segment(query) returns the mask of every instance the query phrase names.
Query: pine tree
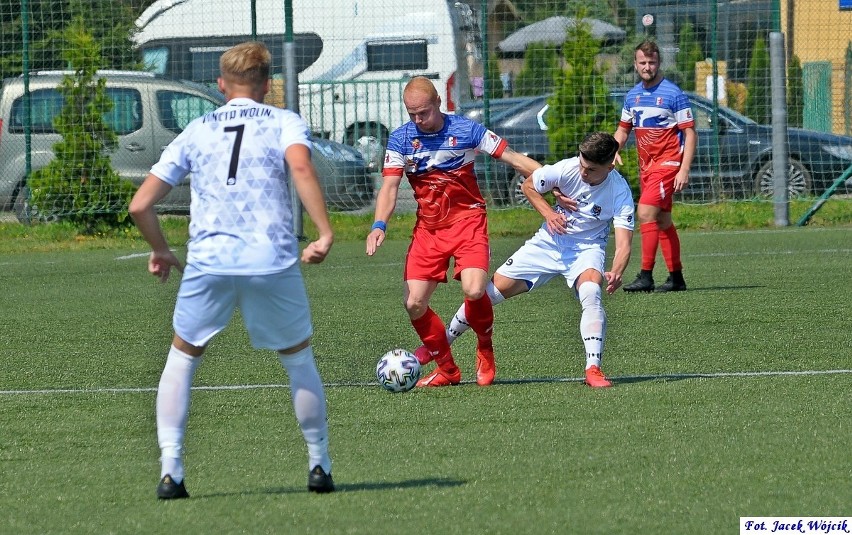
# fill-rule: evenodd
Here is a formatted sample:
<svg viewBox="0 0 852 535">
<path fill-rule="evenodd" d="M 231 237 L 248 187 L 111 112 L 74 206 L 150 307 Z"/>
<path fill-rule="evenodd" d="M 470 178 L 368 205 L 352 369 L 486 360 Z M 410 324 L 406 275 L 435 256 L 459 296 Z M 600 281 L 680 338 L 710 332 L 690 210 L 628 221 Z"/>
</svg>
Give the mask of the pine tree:
<svg viewBox="0 0 852 535">
<path fill-rule="evenodd" d="M 696 39 L 695 33 L 692 24 L 688 22 L 680 28 L 679 43 L 679 49 L 675 57 L 676 68 L 679 73 L 680 87 L 686 91 L 695 91 L 696 87 L 695 64 L 703 60 L 704 55 L 699 44 Z"/>
<path fill-rule="evenodd" d="M 769 52 L 764 39 L 759 36 L 755 41 L 749 65 L 747 83 L 747 92 L 745 114 L 757 122 L 763 124 L 771 124 L 771 83 L 770 60 Z"/>
<path fill-rule="evenodd" d="M 787 70 L 787 121 L 789 126 L 794 127 L 803 127 L 804 96 L 803 73 L 801 62 L 797 56 L 793 55 Z"/>
<path fill-rule="evenodd" d="M 563 49 L 564 68 L 557 72 L 555 91 L 549 100 L 548 123 L 548 134 L 552 160 L 557 160 L 576 155 L 578 144 L 592 131 L 614 131 L 618 117 L 618 109 L 609 97 L 609 90 L 597 61 L 597 55 L 600 50 L 600 43 L 592 37 L 591 30 L 588 24 L 578 23 L 568 29 Z M 584 17 L 579 13 L 574 20 L 581 21 Z"/>
<path fill-rule="evenodd" d="M 55 120 L 55 128 L 63 138 L 52 147 L 55 157 L 48 165 L 34 172 L 29 181 L 31 193 L 30 203 L 34 217 L 45 220 L 59 219 L 70 221 L 87 232 L 95 232 L 110 227 L 128 226 L 132 224 L 128 214 L 129 202 L 135 189 L 132 183 L 122 179 L 111 166 L 106 151 L 116 145 L 117 137 L 105 123 L 103 115 L 112 108 L 112 102 L 106 93 L 106 80 L 95 75 L 102 62 L 99 46 L 88 31 L 82 18 L 78 17 L 71 22 L 62 34 L 64 41 L 64 58 L 75 74 L 65 76 L 58 89 L 64 98 L 64 106 Z"/>
<path fill-rule="evenodd" d="M 559 60 L 557 50 L 554 46 L 542 43 L 530 43 L 525 50 L 523 67 L 515 79 L 513 96 L 538 96 L 553 91 L 554 85 L 554 75 L 559 71 Z"/>
</svg>

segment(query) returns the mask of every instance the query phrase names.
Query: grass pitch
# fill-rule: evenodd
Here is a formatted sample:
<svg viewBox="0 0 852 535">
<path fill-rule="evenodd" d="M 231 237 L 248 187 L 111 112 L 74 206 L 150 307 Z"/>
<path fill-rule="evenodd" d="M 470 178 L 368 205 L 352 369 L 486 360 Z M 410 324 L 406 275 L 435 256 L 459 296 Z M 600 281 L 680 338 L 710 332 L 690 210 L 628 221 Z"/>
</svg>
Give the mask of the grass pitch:
<svg viewBox="0 0 852 535">
<path fill-rule="evenodd" d="M 154 499 L 159 470 L 154 421 L 155 390 L 171 336 L 171 313 L 178 280 L 160 286 L 145 271 L 145 257 L 124 249 L 7 254 L 2 256 L 0 407 L 0 533 L 433 533 L 736 533 L 740 516 L 849 516 L 852 463 L 848 450 L 852 395 L 852 330 L 850 326 L 852 230 L 801 228 L 769 231 L 682 232 L 684 271 L 690 291 L 678 294 L 605 296 L 608 324 L 604 369 L 617 385 L 596 391 L 581 385 L 583 363 L 578 304 L 560 281 L 495 307 L 498 382 L 488 389 L 473 385 L 474 342 L 468 334 L 453 346 L 466 382 L 458 387 L 390 394 L 375 386 L 374 363 L 391 347 L 413 348 L 418 342 L 401 305 L 401 270 L 407 240 L 390 241 L 371 259 L 360 242 L 338 243 L 325 264 L 304 267 L 314 316 L 316 357 L 327 388 L 336 493 L 320 496 L 306 493 L 307 456 L 290 406 L 286 376 L 272 353 L 251 350 L 239 318 L 212 344 L 196 377 L 187 441 L 187 487 L 193 498 L 166 504 Z M 432 306 L 446 320 L 462 298 L 458 284 L 452 281 L 437 290 Z M 523 242 L 515 237 L 493 239 L 495 267 Z M 638 236 L 627 280 L 638 271 Z M 658 261 L 658 283 L 667 276 Z"/>
</svg>

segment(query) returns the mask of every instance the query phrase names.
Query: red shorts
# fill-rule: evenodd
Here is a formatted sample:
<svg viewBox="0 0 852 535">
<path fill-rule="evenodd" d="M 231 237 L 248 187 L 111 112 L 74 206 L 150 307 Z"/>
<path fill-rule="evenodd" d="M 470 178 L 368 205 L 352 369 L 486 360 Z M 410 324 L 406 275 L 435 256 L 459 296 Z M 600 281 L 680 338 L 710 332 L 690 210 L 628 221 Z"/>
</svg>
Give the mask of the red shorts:
<svg viewBox="0 0 852 535">
<path fill-rule="evenodd" d="M 671 168 L 658 168 L 641 174 L 640 179 L 640 197 L 638 203 L 648 205 L 659 207 L 662 211 L 671 212 L 673 202 L 674 182 L 679 168 L 673 167 Z"/>
<path fill-rule="evenodd" d="M 478 268 L 487 272 L 489 268 L 490 254 L 486 214 L 481 214 L 459 220 L 448 227 L 434 230 L 425 229 L 419 226 L 415 226 L 406 258 L 404 272 L 404 280 L 418 280 L 446 282 L 450 259 L 453 258 L 455 266 L 453 278 L 458 280 L 463 269 Z"/>
</svg>

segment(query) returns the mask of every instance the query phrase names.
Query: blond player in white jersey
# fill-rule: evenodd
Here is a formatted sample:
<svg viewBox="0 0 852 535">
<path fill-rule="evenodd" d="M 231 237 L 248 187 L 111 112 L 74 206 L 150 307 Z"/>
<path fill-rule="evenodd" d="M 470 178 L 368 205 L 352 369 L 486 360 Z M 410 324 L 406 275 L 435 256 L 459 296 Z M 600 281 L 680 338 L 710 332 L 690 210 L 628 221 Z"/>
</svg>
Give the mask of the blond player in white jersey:
<svg viewBox="0 0 852 535">
<path fill-rule="evenodd" d="M 541 286 L 557 275 L 561 275 L 580 302 L 582 310 L 580 329 L 586 356 L 585 383 L 594 388 L 608 387 L 612 384 L 600 370 L 606 329 L 606 316 L 602 304 L 602 287 L 610 295 L 621 286 L 623 273 L 629 262 L 634 221 L 634 205 L 630 189 L 624 178 L 614 169 L 613 162 L 620 145 L 609 133 L 597 132 L 587 136 L 579 146 L 579 155 L 536 170 L 523 184 L 523 188 L 532 205 L 545 219 L 540 229 L 495 272 L 486 290 L 493 305 Z M 469 328 L 464 309 L 460 307 L 447 328 L 447 336 L 450 343 Z M 605 271 L 606 248 L 611 224 L 614 228 L 615 242 L 614 257 L 609 271 Z M 558 201 L 552 208 L 542 194 L 553 191 Z"/>
<path fill-rule="evenodd" d="M 333 244 L 333 233 L 312 159 L 307 125 L 296 113 L 262 104 L 269 87 L 270 53 L 264 44 L 250 41 L 231 48 L 221 55 L 219 85 L 227 104 L 192 122 L 166 149 L 130 203 L 130 214 L 152 250 L 148 265 L 149 271 L 165 283 L 173 267 L 183 273 L 174 312 L 174 337 L 159 384 L 156 405 L 157 436 L 161 452 L 161 478 L 156 492 L 159 499 L 189 498 L 184 482 L 183 448 L 193 376 L 209 341 L 227 326 L 236 307 L 240 309 L 253 347 L 275 350 L 290 379 L 291 400 L 308 450 L 308 490 L 315 492 L 334 491 L 329 453 L 326 400 L 310 342 L 313 322 L 299 264 L 299 247 L 293 231 L 289 184 L 291 180 L 319 235 L 303 249 L 301 262 L 322 263 Z M 190 237 L 185 268 L 168 247 L 153 206 L 190 173 L 192 177 Z"/>
</svg>

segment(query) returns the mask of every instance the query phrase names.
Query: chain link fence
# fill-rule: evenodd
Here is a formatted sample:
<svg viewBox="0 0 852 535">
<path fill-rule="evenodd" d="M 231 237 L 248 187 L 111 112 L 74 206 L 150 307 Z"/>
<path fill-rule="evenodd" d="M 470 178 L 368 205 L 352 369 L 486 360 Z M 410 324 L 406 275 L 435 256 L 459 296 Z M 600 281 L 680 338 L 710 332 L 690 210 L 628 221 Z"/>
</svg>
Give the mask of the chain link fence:
<svg viewBox="0 0 852 535">
<path fill-rule="evenodd" d="M 615 131 L 625 92 L 638 81 L 632 67 L 633 49 L 644 37 L 653 37 L 661 47 L 663 73 L 689 92 L 700 140 L 688 187 L 677 200 L 707 203 L 731 199 L 772 199 L 776 176 L 772 155 L 786 153 L 784 180 L 788 197 L 816 197 L 831 193 L 847 193 L 852 151 L 852 0 L 614 0 L 603 2 L 536 0 L 435 1 L 403 6 L 389 0 L 0 0 L 0 68 L 3 80 L 0 95 L 0 208 L 25 220 L 126 212 L 126 201 L 167 144 L 189 120 L 222 103 L 216 88 L 219 54 L 240 41 L 255 39 L 266 42 L 274 57 L 269 103 L 299 109 L 317 139 L 315 154 L 332 211 L 371 211 L 387 134 L 408 119 L 400 95 L 408 78 L 423 74 L 434 81 L 446 112 L 464 114 L 484 123 L 508 139 L 512 147 L 545 163 L 571 156 L 578 140 L 591 130 Z M 482 159 L 475 164 L 481 187 L 493 208 L 524 204 L 517 177 L 501 164 Z M 772 106 L 770 33 L 783 35 L 781 55 L 783 110 Z M 175 191 L 161 209 L 184 214 L 188 209 L 188 191 Z M 627 148 L 622 171 L 635 186 L 638 169 Z M 784 144 L 773 143 L 773 125 L 782 128 Z"/>
</svg>

